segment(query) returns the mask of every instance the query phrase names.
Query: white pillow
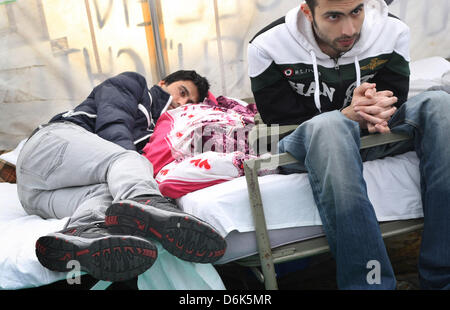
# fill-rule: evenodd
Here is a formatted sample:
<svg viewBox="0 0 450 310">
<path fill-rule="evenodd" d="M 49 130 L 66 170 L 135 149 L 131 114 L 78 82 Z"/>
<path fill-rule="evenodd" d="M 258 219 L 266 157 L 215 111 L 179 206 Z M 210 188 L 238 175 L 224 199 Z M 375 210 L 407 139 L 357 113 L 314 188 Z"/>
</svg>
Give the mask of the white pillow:
<svg viewBox="0 0 450 310">
<path fill-rule="evenodd" d="M 27 140 L 28 139 L 25 139 L 21 141 L 13 151 L 0 155 L 0 159 L 4 160 L 5 161 L 14 165 L 16 165 L 19 154 L 24 145 Z"/>
<path fill-rule="evenodd" d="M 412 97 L 434 86 L 450 86 L 450 62 L 445 59 L 441 57 L 431 57 L 411 62 L 410 67 L 411 72 L 410 81 L 410 89 L 408 97 Z"/>
</svg>

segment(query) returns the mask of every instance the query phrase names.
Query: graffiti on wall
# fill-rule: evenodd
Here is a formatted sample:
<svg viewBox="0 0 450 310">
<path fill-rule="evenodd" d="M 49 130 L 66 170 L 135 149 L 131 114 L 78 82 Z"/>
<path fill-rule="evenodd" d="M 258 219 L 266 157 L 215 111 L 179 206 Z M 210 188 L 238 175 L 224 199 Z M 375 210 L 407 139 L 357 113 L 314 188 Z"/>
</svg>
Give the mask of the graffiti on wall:
<svg viewBox="0 0 450 310">
<path fill-rule="evenodd" d="M 267 12 L 273 12 L 273 20 L 281 16 L 281 12 L 286 13 L 280 8 L 285 8 L 289 3 L 293 7 L 298 4 L 298 0 L 292 1 L 258 0 L 254 0 L 250 7 L 241 1 L 236 1 L 228 5 L 233 7 L 232 12 L 228 9 L 225 13 L 219 12 L 218 17 L 221 36 L 217 35 L 203 38 L 201 51 L 202 59 L 199 63 L 202 71 L 207 75 L 213 75 L 219 65 L 225 67 L 228 71 L 226 77 L 228 81 L 221 82 L 223 94 L 227 94 L 230 89 L 234 89 L 248 80 L 245 63 L 247 42 L 254 33 L 227 31 L 226 25 L 241 24 L 243 29 L 248 29 L 246 22 L 252 23 L 252 19 L 248 19 L 248 15 L 259 16 Z M 449 22 L 450 10 L 450 1 L 446 0 L 425 1 L 397 0 L 385 0 L 396 11 L 399 18 L 407 22 L 412 20 L 420 22 L 420 27 L 414 29 L 413 39 L 412 43 L 418 44 L 423 42 L 422 37 L 436 37 L 445 33 L 450 26 Z M 194 24 L 199 24 L 212 19 L 211 10 L 208 10 L 204 1 L 199 1 L 195 10 L 196 14 L 191 16 L 184 16 L 174 19 L 178 27 L 189 27 Z M 185 52 L 190 50 L 183 41 L 175 43 L 172 37 L 169 43 L 169 49 L 175 49 L 176 62 L 182 68 L 191 63 L 185 59 L 190 56 Z M 222 59 L 217 60 L 217 44 L 222 44 L 222 49 L 226 51 Z M 225 75 L 221 74 L 223 80 Z M 208 24 L 213 27 L 213 23 Z M 442 55 L 446 57 L 450 55 Z"/>
<path fill-rule="evenodd" d="M 214 30 L 201 36 L 194 52 L 183 34 L 179 35 L 180 31 L 173 31 L 164 38 L 163 45 L 171 55 L 167 65 L 172 70 L 182 68 L 195 68 L 206 76 L 212 76 L 213 83 L 220 86 L 220 91 L 225 94 L 236 89 L 235 85 L 241 85 L 247 81 L 246 64 L 245 65 L 247 43 L 253 34 L 248 31 L 251 23 L 261 15 L 275 12 L 273 18 L 277 18 L 289 4 L 297 5 L 299 0 L 282 0 L 227 1 L 226 5 L 218 1 L 217 12 L 212 8 L 211 1 L 192 1 L 192 14 L 186 15 L 172 7 L 164 12 L 166 15 L 175 15 L 172 20 L 176 29 L 186 29 L 201 24 Z M 84 6 L 85 26 L 90 34 L 81 44 L 73 45 L 71 35 L 53 37 L 49 30 L 53 22 L 50 9 L 44 0 L 29 0 L 27 5 L 34 10 L 23 10 L 18 7 L 19 2 L 10 2 L 0 7 L 7 19 L 0 23 L 0 37 L 11 33 L 20 32 L 19 18 L 25 18 L 34 25 L 34 40 L 49 43 L 52 57 L 58 58 L 60 62 L 67 63 L 70 69 L 72 55 L 80 55 L 83 60 L 82 69 L 86 74 L 91 86 L 116 72 L 121 59 L 126 59 L 130 69 L 151 77 L 148 53 L 141 48 L 123 43 L 123 46 L 110 44 L 103 42 L 99 43 L 97 39 L 107 32 L 108 26 L 121 27 L 128 29 L 141 29 L 148 25 L 141 13 L 139 17 L 131 13 L 130 5 L 135 5 L 136 1 L 126 0 L 119 1 L 107 0 L 88 0 L 76 2 L 78 6 Z M 414 6 L 421 6 L 413 12 L 420 12 L 421 16 L 413 17 L 421 23 L 422 36 L 436 36 L 446 31 L 449 26 L 450 4 L 448 0 L 421 1 L 393 0 L 385 0 L 395 9 L 402 20 L 408 20 Z M 71 98 L 73 87 L 70 70 L 66 70 L 65 87 Z M 168 3 L 177 3 L 173 0 L 159 2 L 163 8 Z M 27 40 L 13 44 L 31 44 Z M 241 25 L 243 30 L 229 26 L 233 25 Z M 70 28 L 70 18 L 68 18 L 66 27 Z M 163 15 L 162 18 L 165 23 L 168 16 Z M 122 14 L 112 14 L 119 11 Z M 79 66 L 75 70 L 81 70 Z M 236 96 L 240 94 L 230 93 Z"/>
<path fill-rule="evenodd" d="M 28 134 L 38 124 L 48 119 L 55 110 L 79 103 L 90 89 L 104 79 L 125 70 L 136 71 L 146 76 L 149 84 L 157 82 L 155 72 L 160 64 L 154 51 L 155 43 L 151 14 L 149 2 L 157 4 L 163 28 L 162 47 L 167 54 L 166 71 L 181 69 L 194 69 L 207 76 L 215 93 L 240 98 L 251 96 L 246 59 L 247 43 L 261 28 L 283 15 L 291 8 L 299 4 L 299 0 L 192 0 L 188 1 L 180 0 L 30 0 L 16 1 L 0 0 L 0 91 L 0 147 L 7 148 Z M 438 56 L 450 57 L 448 39 L 450 8 L 450 0 L 386 0 L 395 15 L 410 24 L 412 31 L 412 49 L 419 57 Z M 24 110 L 38 110 L 34 115 L 26 115 L 26 121 L 21 119 Z"/>
<path fill-rule="evenodd" d="M 99 81 L 115 73 L 115 63 L 119 58 L 127 57 L 130 64 L 131 69 L 146 75 L 146 54 L 134 47 L 127 45 L 122 47 L 102 46 L 103 50 L 107 51 L 106 55 L 98 55 L 100 46 L 96 42 L 96 38 L 107 25 L 113 23 L 115 27 L 119 24 L 126 28 L 140 28 L 146 25 L 143 20 L 136 22 L 133 26 L 130 22 L 129 0 L 117 1 L 108 0 L 107 2 L 97 0 L 78 2 L 79 5 L 87 5 L 86 11 L 86 25 L 91 21 L 92 27 L 90 35 L 82 44 L 75 47 L 71 46 L 71 39 L 70 35 L 55 38 L 50 35 L 49 27 L 53 21 L 51 14 L 60 12 L 52 12 L 51 8 L 45 7 L 45 1 L 39 0 L 28 1 L 29 10 L 23 10 L 14 3 L 7 4 L 3 6 L 7 18 L 4 26 L 0 28 L 0 37 L 21 32 L 19 18 L 27 19 L 27 22 L 32 24 L 33 32 L 33 42 L 26 40 L 18 40 L 13 46 L 9 45 L 10 49 L 18 48 L 22 45 L 38 44 L 44 42 L 49 44 L 51 56 L 70 66 L 70 57 L 74 54 L 81 54 L 84 60 L 84 69 L 92 86 Z M 112 16 L 112 9 L 120 9 L 123 13 L 121 18 L 117 18 L 118 15 Z M 70 18 L 68 18 L 65 28 L 70 29 Z M 73 85 L 66 85 L 69 94 Z M 71 81 L 70 77 L 66 75 L 66 80 Z M 70 69 L 65 74 L 70 75 Z M 79 66 L 75 69 L 80 71 Z M 145 41 L 145 37 L 141 39 Z"/>
<path fill-rule="evenodd" d="M 218 9 L 213 8 L 212 1 L 196 1 L 196 7 L 191 10 L 196 13 L 187 16 L 181 15 L 173 19 L 173 23 L 180 29 L 187 28 L 193 29 L 197 26 L 202 24 L 214 30 L 203 37 L 199 43 L 201 58 L 198 69 L 207 76 L 216 76 L 219 68 L 228 72 L 220 72 L 221 81 L 215 81 L 220 85 L 219 90 L 221 94 L 238 96 L 240 94 L 229 92 L 238 88 L 248 81 L 247 70 L 245 61 L 248 42 L 254 34 L 248 31 L 252 22 L 264 13 L 273 15 L 274 20 L 285 13 L 286 4 L 298 4 L 291 0 L 254 0 L 252 1 L 230 1 L 224 4 L 216 0 Z M 191 49 L 188 42 L 170 36 L 167 43 L 168 49 L 173 51 L 172 65 L 180 68 L 193 67 L 193 62 L 189 61 Z M 239 24 L 240 28 L 234 26 Z"/>
</svg>

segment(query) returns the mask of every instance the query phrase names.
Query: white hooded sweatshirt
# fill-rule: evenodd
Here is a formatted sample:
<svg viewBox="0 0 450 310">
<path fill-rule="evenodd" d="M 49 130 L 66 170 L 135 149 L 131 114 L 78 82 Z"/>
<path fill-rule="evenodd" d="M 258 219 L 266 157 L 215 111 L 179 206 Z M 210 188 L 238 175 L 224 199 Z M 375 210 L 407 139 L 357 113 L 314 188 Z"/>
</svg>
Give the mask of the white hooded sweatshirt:
<svg viewBox="0 0 450 310">
<path fill-rule="evenodd" d="M 299 124 L 320 113 L 343 108 L 351 103 L 353 90 L 363 82 L 377 83 L 377 90 L 390 89 L 399 99 L 398 106 L 406 100 L 409 87 L 409 27 L 397 18 L 388 14 L 388 7 L 383 0 L 364 0 L 365 19 L 361 31 L 361 36 L 352 49 L 345 53 L 339 59 L 334 59 L 321 51 L 315 39 L 311 22 L 302 13 L 299 6 L 289 11 L 286 16 L 277 20 L 259 32 L 249 43 L 248 50 L 249 75 L 251 79 L 252 89 L 258 109 L 264 122 L 268 124 Z"/>
</svg>

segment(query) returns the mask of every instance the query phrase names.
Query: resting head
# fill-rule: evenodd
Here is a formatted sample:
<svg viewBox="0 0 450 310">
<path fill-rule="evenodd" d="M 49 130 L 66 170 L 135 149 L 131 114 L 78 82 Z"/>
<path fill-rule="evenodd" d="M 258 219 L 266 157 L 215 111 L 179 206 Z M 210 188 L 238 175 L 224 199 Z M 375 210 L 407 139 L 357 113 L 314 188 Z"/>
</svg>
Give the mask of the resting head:
<svg viewBox="0 0 450 310">
<path fill-rule="evenodd" d="M 333 58 L 337 58 L 342 54 L 352 49 L 355 44 L 359 40 L 361 31 L 365 16 L 364 7 L 364 0 L 306 0 L 306 3 L 301 4 L 301 11 L 312 24 L 316 41 L 323 52 Z"/>
<path fill-rule="evenodd" d="M 203 101 L 208 94 L 210 85 L 207 79 L 201 76 L 192 70 L 180 70 L 170 74 L 158 83 L 161 88 L 172 96 L 172 101 L 168 109 L 168 110 L 173 109 L 188 103 L 197 103 Z"/>
</svg>

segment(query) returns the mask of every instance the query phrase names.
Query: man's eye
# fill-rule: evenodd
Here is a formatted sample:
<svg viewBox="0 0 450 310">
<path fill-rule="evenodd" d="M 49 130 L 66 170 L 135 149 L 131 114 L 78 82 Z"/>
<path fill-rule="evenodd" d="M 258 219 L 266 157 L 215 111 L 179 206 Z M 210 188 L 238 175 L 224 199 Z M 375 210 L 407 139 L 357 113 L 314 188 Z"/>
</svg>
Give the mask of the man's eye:
<svg viewBox="0 0 450 310">
<path fill-rule="evenodd" d="M 356 9 L 352 12 L 353 15 L 357 15 L 361 13 L 362 11 L 362 9 L 360 8 Z"/>
<path fill-rule="evenodd" d="M 334 21 L 338 19 L 340 17 L 337 15 L 330 15 L 329 14 L 328 19 Z"/>
</svg>

